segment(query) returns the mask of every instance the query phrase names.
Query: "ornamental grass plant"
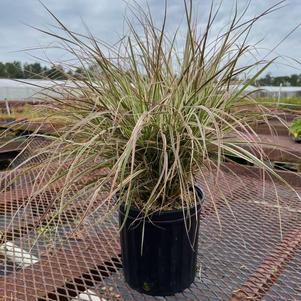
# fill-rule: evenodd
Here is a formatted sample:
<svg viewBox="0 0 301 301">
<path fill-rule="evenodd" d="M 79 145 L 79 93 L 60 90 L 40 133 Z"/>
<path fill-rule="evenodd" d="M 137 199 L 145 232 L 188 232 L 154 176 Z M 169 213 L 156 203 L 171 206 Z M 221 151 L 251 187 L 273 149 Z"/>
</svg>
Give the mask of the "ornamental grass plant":
<svg viewBox="0 0 301 301">
<path fill-rule="evenodd" d="M 194 14 L 193 1 L 183 1 L 184 16 L 181 26 L 172 33 L 168 28 L 168 5 L 165 1 L 165 11 L 162 22 L 158 25 L 149 9 L 145 9 L 137 4 L 130 6 L 130 17 L 126 18 L 127 31 L 119 42 L 112 45 L 98 40 L 91 34 L 78 34 L 69 29 L 49 10 L 58 26 L 56 32 L 42 31 L 56 39 L 72 59 L 66 63 L 69 68 L 81 67 L 83 71 L 80 79 L 69 76 L 68 85 L 50 88 L 57 92 L 46 94 L 51 101 L 46 110 L 49 118 L 54 117 L 62 120 L 64 125 L 54 133 L 41 135 L 36 133 L 30 136 L 47 138 L 48 143 L 42 148 L 36 149 L 30 157 L 9 174 L 8 185 L 27 174 L 35 174 L 34 188 L 30 195 L 31 199 L 48 190 L 51 185 L 63 180 L 64 186 L 56 195 L 53 201 L 61 204 L 52 221 L 78 200 L 84 198 L 90 209 L 101 196 L 108 201 L 114 199 L 109 207 L 105 201 L 98 203 L 96 210 L 103 206 L 105 212 L 99 219 L 106 218 L 123 203 L 128 211 L 132 207 L 139 209 L 143 217 L 158 211 L 192 207 L 196 205 L 194 187 L 199 184 L 206 187 L 206 173 L 212 173 L 216 178 L 216 185 L 218 189 L 218 177 L 225 163 L 226 156 L 237 157 L 261 169 L 263 173 L 285 182 L 271 169 L 263 150 L 264 144 L 252 129 L 252 124 L 259 120 L 267 121 L 272 114 L 268 109 L 256 102 L 246 91 L 273 61 L 254 60 L 248 64 L 243 64 L 256 48 L 248 40 L 254 25 L 257 21 L 281 7 L 283 0 L 252 19 L 247 19 L 247 9 L 240 13 L 236 7 L 228 25 L 217 35 L 211 35 L 219 16 L 219 7 L 212 5 L 204 28 L 199 30 Z M 246 110 L 245 105 L 251 102 L 257 106 L 255 111 Z M 203 175 L 203 183 L 196 183 L 196 174 Z M 87 216 L 88 208 L 81 220 Z M 184 39 L 183 45 L 178 42 Z M 185 28 L 185 36 L 181 35 Z"/>
</svg>

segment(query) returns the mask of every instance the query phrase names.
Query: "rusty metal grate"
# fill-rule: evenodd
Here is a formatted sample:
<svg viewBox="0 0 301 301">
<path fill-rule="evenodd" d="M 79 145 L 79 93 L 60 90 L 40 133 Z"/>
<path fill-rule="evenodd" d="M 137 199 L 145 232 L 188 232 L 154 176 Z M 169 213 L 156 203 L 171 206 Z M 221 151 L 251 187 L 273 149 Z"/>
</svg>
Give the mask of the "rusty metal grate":
<svg viewBox="0 0 301 301">
<path fill-rule="evenodd" d="M 300 283 L 301 275 L 301 252 L 300 247 L 294 257 L 288 263 L 285 269 L 271 287 L 270 289 L 264 297 L 266 301 L 273 300 L 277 300 L 281 301 L 288 300 L 296 300 L 300 299 L 301 293 L 301 287 Z"/>
<path fill-rule="evenodd" d="M 181 294 L 165 298 L 145 296 L 130 289 L 123 280 L 119 243 L 117 216 L 100 225 L 97 218 L 102 214 L 102 206 L 88 218 L 82 227 L 74 231 L 70 231 L 87 208 L 85 199 L 80 200 L 71 208 L 65 211 L 61 218 L 57 220 L 55 229 L 45 227 L 50 211 L 57 209 L 58 204 L 51 202 L 63 182 L 47 192 L 32 199 L 24 206 L 24 202 L 31 190 L 35 175 L 31 178 L 21 180 L 19 184 L 7 191 L 1 193 L 0 204 L 0 230 L 3 234 L 0 249 L 0 300 L 37 300 L 41 301 L 60 300 L 66 301 L 85 300 L 97 301 L 114 300 L 190 300 L 301 300 L 301 205 L 296 195 L 281 184 L 277 184 L 276 191 L 273 182 L 267 182 L 263 190 L 262 181 L 252 173 L 248 166 L 238 179 L 229 172 L 225 172 L 221 177 L 219 183 L 224 193 L 220 197 L 215 193 L 213 178 L 208 175 L 209 185 L 205 189 L 207 196 L 213 193 L 214 205 L 208 196 L 202 213 L 198 262 L 198 276 L 194 284 Z M 296 190 L 301 194 L 301 183 L 297 183 Z M 218 206 L 219 221 L 213 207 Z M 281 224 L 278 220 L 281 212 Z M 283 236 L 279 236 L 281 227 Z M 35 147 L 40 147 L 36 141 Z M 203 183 L 201 175 L 199 181 Z M 40 237 L 36 240 L 38 233 Z"/>
</svg>

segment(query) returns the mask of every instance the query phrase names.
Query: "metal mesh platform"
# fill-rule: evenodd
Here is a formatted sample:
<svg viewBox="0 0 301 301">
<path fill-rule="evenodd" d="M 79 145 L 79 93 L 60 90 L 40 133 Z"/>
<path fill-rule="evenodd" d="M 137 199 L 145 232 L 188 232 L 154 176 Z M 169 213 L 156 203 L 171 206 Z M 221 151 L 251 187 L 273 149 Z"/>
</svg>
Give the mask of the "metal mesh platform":
<svg viewBox="0 0 301 301">
<path fill-rule="evenodd" d="M 230 172 L 224 172 L 218 183 L 224 194 L 218 195 L 215 191 L 215 184 L 212 177 L 207 177 L 208 186 L 203 187 L 207 196 L 201 216 L 198 264 L 198 273 L 195 283 L 181 294 L 164 298 L 142 295 L 130 289 L 124 281 L 122 273 L 117 219 L 115 215 L 107 222 L 99 223 L 99 218 L 107 206 L 101 206 L 79 227 L 72 231 L 87 208 L 87 199 L 79 200 L 58 219 L 53 227 L 45 227 L 52 217 L 51 212 L 60 206 L 51 200 L 63 186 L 62 182 L 50 188 L 48 192 L 24 202 L 33 188 L 34 178 L 21 180 L 19 184 L 2 193 L 0 199 L 0 229 L 1 233 L 0 258 L 0 300 L 61 300 L 65 301 L 86 300 L 96 301 L 115 300 L 190 300 L 301 300 L 301 204 L 296 194 L 283 185 L 267 181 L 263 187 L 262 181 L 247 169 L 237 178 Z M 301 195 L 301 183 L 296 183 L 296 191 Z M 96 203 L 101 204 L 101 196 Z M 201 175 L 198 181 L 203 184 Z M 218 216 L 214 211 L 218 207 Z"/>
</svg>

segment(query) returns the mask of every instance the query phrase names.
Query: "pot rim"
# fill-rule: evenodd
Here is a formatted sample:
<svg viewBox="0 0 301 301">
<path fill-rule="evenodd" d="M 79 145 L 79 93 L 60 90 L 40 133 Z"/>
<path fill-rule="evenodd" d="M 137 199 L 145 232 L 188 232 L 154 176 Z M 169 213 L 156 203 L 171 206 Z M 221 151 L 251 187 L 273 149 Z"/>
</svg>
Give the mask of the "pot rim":
<svg viewBox="0 0 301 301">
<path fill-rule="evenodd" d="M 157 222 L 162 222 L 181 221 L 190 217 L 190 218 L 196 215 L 201 210 L 201 206 L 204 201 L 204 194 L 203 189 L 195 185 L 195 189 L 197 196 L 197 203 L 189 207 L 182 208 L 169 210 L 163 210 L 154 212 L 147 215 L 145 219 L 146 221 Z M 128 218 L 139 221 L 144 219 L 145 215 L 141 214 L 141 210 L 140 210 L 135 207 L 131 206 L 129 210 Z M 125 214 L 124 212 L 126 207 L 124 203 L 121 203 L 119 207 L 119 213 L 124 216 Z M 194 210 L 189 216 L 185 216 L 183 213 Z"/>
</svg>

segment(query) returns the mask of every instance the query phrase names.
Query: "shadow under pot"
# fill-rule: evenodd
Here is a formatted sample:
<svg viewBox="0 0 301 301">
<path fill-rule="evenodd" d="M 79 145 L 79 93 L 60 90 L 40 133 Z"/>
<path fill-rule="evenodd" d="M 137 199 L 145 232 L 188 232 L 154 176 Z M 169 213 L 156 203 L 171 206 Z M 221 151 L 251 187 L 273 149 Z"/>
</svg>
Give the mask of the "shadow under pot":
<svg viewBox="0 0 301 301">
<path fill-rule="evenodd" d="M 182 209 L 176 210 L 156 212 L 146 219 L 141 219 L 140 211 L 134 208 L 130 208 L 126 221 L 120 232 L 120 238 L 124 277 L 130 287 L 142 293 L 155 296 L 166 296 L 175 294 L 183 291 L 191 285 L 195 278 L 197 267 L 198 237 L 199 227 L 199 216 L 204 197 L 201 188 L 195 187 L 197 201 L 197 205 L 184 210 L 185 217 Z M 119 226 L 123 224 L 125 216 L 125 207 L 121 206 L 119 212 Z"/>
</svg>

